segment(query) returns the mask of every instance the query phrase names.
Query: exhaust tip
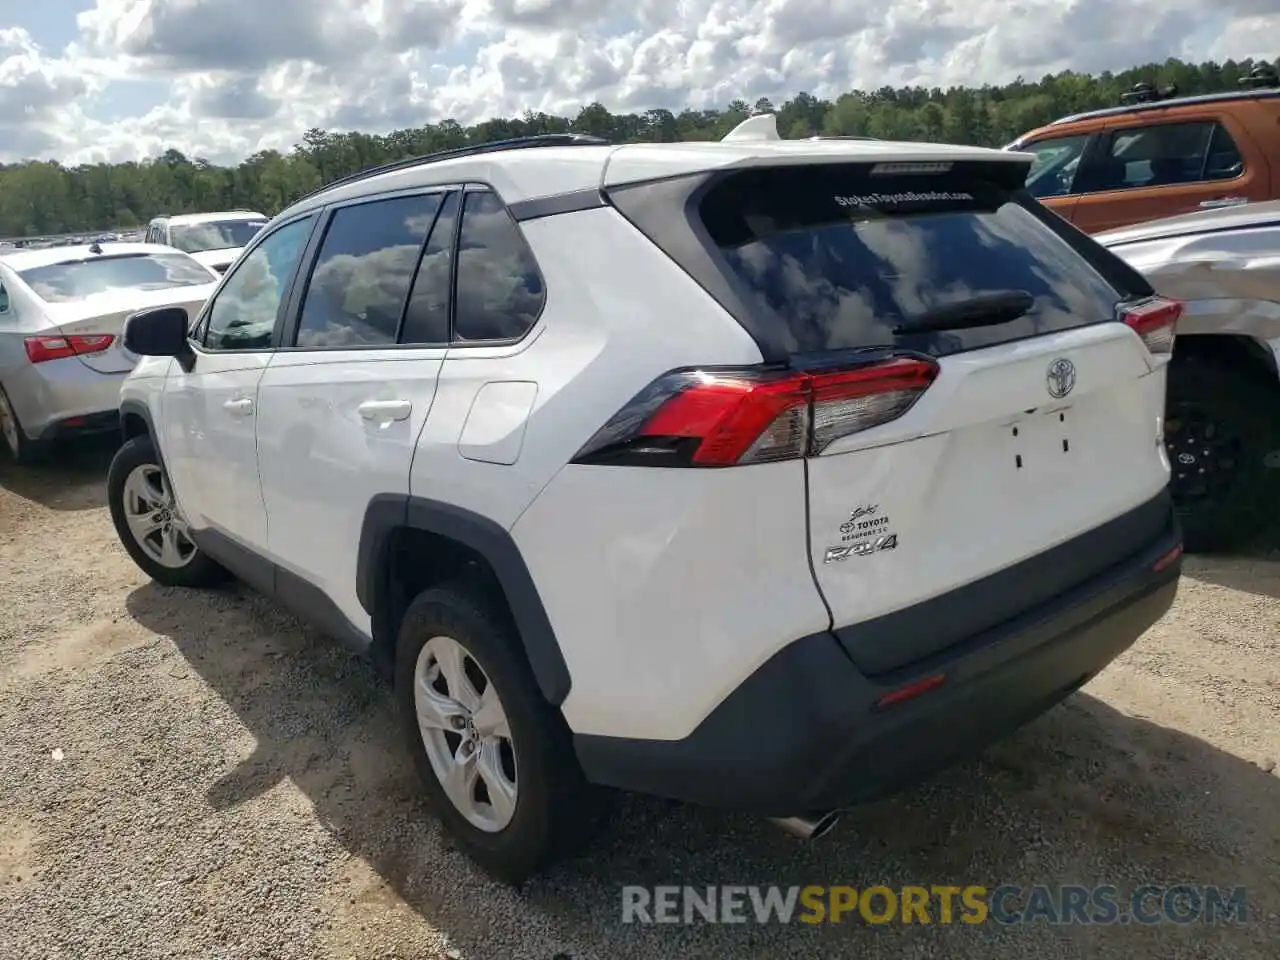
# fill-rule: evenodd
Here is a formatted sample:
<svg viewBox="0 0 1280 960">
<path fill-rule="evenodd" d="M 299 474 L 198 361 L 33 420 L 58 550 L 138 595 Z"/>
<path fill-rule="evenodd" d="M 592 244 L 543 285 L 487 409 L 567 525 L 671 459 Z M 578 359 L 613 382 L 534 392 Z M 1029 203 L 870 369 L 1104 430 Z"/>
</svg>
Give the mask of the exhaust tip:
<svg viewBox="0 0 1280 960">
<path fill-rule="evenodd" d="M 809 816 L 800 816 L 780 818 L 770 818 L 770 822 L 792 836 L 805 841 L 812 841 L 821 838 L 831 831 L 840 820 L 840 812 L 836 810 L 826 812 Z"/>
</svg>

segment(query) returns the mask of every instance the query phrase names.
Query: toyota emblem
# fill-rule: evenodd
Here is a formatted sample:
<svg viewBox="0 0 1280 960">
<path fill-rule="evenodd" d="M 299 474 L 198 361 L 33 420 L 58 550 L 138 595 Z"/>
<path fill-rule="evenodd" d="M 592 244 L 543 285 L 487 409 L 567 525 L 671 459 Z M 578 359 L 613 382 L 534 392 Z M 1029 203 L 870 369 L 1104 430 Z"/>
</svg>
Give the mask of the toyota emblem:
<svg viewBox="0 0 1280 960">
<path fill-rule="evenodd" d="M 1076 381 L 1076 371 L 1073 362 L 1066 357 L 1054 359 L 1049 365 L 1046 376 L 1046 384 L 1049 395 L 1056 399 L 1065 398 L 1074 388 Z"/>
</svg>

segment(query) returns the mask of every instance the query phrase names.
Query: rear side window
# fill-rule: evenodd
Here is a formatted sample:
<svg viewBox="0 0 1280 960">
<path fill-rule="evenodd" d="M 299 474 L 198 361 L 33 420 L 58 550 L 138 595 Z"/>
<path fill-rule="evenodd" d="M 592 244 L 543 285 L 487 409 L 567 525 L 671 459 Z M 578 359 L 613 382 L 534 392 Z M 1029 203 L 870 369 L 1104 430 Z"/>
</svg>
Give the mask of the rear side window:
<svg viewBox="0 0 1280 960">
<path fill-rule="evenodd" d="M 431 229 L 443 197 L 437 193 L 367 202 L 338 209 L 331 219 L 307 287 L 296 339 L 297 347 L 332 348 L 396 343 L 400 320 L 424 241 Z"/>
<path fill-rule="evenodd" d="M 1097 180 L 1088 187 L 1094 191 L 1166 186 L 1235 178 L 1244 172 L 1243 158 L 1229 133 L 1220 123 L 1209 121 L 1142 126 L 1116 130 L 1111 136 L 1107 153 L 1097 174 Z"/>
<path fill-rule="evenodd" d="M 214 283 L 217 278 L 197 262 L 182 254 L 128 254 L 62 262 L 20 271 L 19 275 L 43 301 L 54 303 L 63 303 L 81 301 L 98 294 L 121 290 L 149 291 Z"/>
<path fill-rule="evenodd" d="M 454 338 L 459 341 L 509 340 L 523 336 L 537 320 L 545 300 L 545 289 L 531 250 L 501 200 L 492 191 L 475 191 L 465 195 L 457 251 Z"/>
<path fill-rule="evenodd" d="M 1123 297 L 1066 238 L 1048 225 L 1045 211 L 1034 211 L 1007 185 L 967 174 L 872 176 L 864 164 L 757 169 L 733 175 L 709 189 L 698 209 L 708 234 L 747 293 L 776 342 L 793 353 L 885 346 L 943 355 L 1114 319 L 1116 302 Z M 982 295 L 1012 291 L 1030 293 L 1035 305 L 1026 316 L 994 326 L 911 334 L 896 334 L 894 328 L 933 309 Z"/>
</svg>

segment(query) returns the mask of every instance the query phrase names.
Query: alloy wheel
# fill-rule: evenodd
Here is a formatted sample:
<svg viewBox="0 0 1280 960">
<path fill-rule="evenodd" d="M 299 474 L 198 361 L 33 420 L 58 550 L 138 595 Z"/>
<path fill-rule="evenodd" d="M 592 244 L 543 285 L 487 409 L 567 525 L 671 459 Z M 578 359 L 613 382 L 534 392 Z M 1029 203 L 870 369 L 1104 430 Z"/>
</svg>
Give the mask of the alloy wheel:
<svg viewBox="0 0 1280 960">
<path fill-rule="evenodd" d="M 428 760 L 447 797 L 472 827 L 494 834 L 506 827 L 514 816 L 518 794 L 516 761 L 507 715 L 496 688 L 481 666 L 460 643 L 450 637 L 436 636 L 426 641 L 415 662 L 413 693 L 416 716 Z"/>
<path fill-rule="evenodd" d="M 173 495 L 163 471 L 156 464 L 143 464 L 134 468 L 126 478 L 123 487 L 123 508 L 127 525 L 136 542 L 146 555 L 159 564 L 170 569 L 179 569 L 189 564 L 196 553 L 186 522 L 177 508 Z"/>
</svg>

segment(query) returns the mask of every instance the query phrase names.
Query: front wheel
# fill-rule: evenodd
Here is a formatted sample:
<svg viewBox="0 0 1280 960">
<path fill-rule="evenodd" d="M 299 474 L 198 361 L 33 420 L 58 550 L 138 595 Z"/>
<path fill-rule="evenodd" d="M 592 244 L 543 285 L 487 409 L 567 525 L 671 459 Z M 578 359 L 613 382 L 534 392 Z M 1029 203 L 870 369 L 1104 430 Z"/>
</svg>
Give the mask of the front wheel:
<svg viewBox="0 0 1280 960">
<path fill-rule="evenodd" d="M 134 561 L 151 579 L 165 586 L 195 587 L 212 586 L 226 579 L 228 575 L 222 567 L 198 549 L 192 539 L 150 436 L 129 439 L 116 453 L 109 469 L 107 481 L 108 502 L 113 522 L 121 543 Z"/>
<path fill-rule="evenodd" d="M 579 848 L 590 836 L 606 809 L 607 795 L 584 782 L 563 717 L 543 699 L 508 620 L 483 590 L 461 582 L 425 591 L 414 600 L 404 618 L 397 646 L 395 684 L 402 734 L 430 800 L 442 822 L 472 859 L 501 881 L 520 882 L 554 860 Z"/>
<path fill-rule="evenodd" d="M 1247 545 L 1276 522 L 1274 506 L 1280 487 L 1280 392 L 1275 385 L 1220 361 L 1192 356 L 1174 360 L 1169 373 L 1165 439 L 1172 475 L 1172 491 L 1189 551 L 1203 552 L 1236 549 Z"/>
</svg>

